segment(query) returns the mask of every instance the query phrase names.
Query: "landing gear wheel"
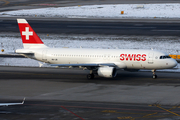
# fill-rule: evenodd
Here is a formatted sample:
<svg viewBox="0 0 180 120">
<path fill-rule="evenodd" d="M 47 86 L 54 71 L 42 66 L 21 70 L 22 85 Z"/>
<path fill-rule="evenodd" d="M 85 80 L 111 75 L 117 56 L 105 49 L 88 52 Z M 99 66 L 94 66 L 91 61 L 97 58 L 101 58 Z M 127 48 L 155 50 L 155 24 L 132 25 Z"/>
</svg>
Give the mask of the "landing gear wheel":
<svg viewBox="0 0 180 120">
<path fill-rule="evenodd" d="M 157 75 L 153 75 L 153 79 L 156 79 L 157 77 Z"/>
<path fill-rule="evenodd" d="M 157 76 L 155 72 L 157 71 L 154 69 L 152 71 L 153 75 L 152 78 L 155 79 L 157 78 Z"/>
<path fill-rule="evenodd" d="M 88 74 L 87 77 L 88 80 L 93 79 L 94 79 L 94 74 Z"/>
</svg>

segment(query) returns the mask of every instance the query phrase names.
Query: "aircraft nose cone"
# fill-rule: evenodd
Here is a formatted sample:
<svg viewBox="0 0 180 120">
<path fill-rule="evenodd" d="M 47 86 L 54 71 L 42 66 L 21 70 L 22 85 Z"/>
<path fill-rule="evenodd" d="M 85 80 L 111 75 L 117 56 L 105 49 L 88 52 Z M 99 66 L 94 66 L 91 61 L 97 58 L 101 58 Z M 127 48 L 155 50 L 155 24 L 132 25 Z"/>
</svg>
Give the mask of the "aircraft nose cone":
<svg viewBox="0 0 180 120">
<path fill-rule="evenodd" d="M 173 59 L 172 63 L 171 61 L 171 66 L 173 67 L 177 66 L 177 61 Z"/>
</svg>

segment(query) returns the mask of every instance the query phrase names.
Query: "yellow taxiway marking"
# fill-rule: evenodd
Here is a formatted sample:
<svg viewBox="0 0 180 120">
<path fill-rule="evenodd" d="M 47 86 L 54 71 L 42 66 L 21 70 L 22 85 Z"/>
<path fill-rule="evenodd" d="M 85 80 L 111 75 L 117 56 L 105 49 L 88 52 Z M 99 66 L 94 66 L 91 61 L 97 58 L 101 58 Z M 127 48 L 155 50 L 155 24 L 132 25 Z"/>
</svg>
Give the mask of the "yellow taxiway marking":
<svg viewBox="0 0 180 120">
<path fill-rule="evenodd" d="M 116 117 L 119 119 L 131 119 L 133 117 L 129 116 L 126 116 L 122 117 Z"/>
<path fill-rule="evenodd" d="M 2 6 L 8 5 L 10 2 L 6 0 L 0 0 L 1 1 L 5 2 Z"/>
<path fill-rule="evenodd" d="M 180 106 L 173 106 L 172 108 L 168 109 L 167 109 L 160 107 L 162 105 L 156 104 L 154 105 L 148 105 L 151 106 L 155 106 L 159 108 L 168 112 L 177 116 L 180 116 L 180 115 L 175 113 L 169 110 L 172 110 L 179 107 Z M 142 117 L 142 118 L 153 117 L 150 115 L 154 115 L 159 113 L 157 112 L 149 114 L 148 114 Z M 157 116 L 156 115 L 156 117 L 157 117 Z"/>
<path fill-rule="evenodd" d="M 155 112 L 155 113 L 148 114 L 142 117 L 143 118 L 144 118 L 157 114 L 159 112 Z"/>
<path fill-rule="evenodd" d="M 180 115 L 171 111 L 172 110 L 178 108 L 180 108 L 180 106 L 173 106 L 172 108 L 168 109 L 166 109 L 159 106 L 162 106 L 158 104 L 155 104 L 151 105 L 148 106 L 155 106 L 159 108 L 172 114 L 174 115 L 170 115 L 156 116 L 152 116 L 158 114 L 158 112 L 148 114 L 144 113 L 139 113 L 125 112 L 119 112 L 115 110 L 104 110 L 101 112 L 113 113 L 128 114 L 140 114 L 145 116 L 139 117 L 133 117 L 129 116 L 117 117 L 119 119 L 127 119 L 132 120 L 144 118 L 156 118 L 169 117 L 176 116 L 180 116 Z M 144 115 L 145 114 L 147 115 Z"/>
<path fill-rule="evenodd" d="M 151 118 L 162 118 L 173 117 L 175 115 L 164 115 L 160 116 L 152 116 L 144 117 L 144 120 L 146 117 L 146 119 Z M 131 119 L 130 120 L 142 119 L 143 117 L 136 117 Z"/>
<path fill-rule="evenodd" d="M 157 107 L 168 112 L 177 116 L 180 116 L 180 115 L 171 111 L 170 110 L 177 108 L 176 106 L 172 108 L 169 110 L 161 107 L 158 105 L 155 106 Z"/>
<path fill-rule="evenodd" d="M 118 112 L 115 110 L 103 110 L 102 112 L 112 113 L 116 113 L 127 114 L 139 114 L 143 115 L 147 113 L 138 113 L 126 112 Z"/>
</svg>

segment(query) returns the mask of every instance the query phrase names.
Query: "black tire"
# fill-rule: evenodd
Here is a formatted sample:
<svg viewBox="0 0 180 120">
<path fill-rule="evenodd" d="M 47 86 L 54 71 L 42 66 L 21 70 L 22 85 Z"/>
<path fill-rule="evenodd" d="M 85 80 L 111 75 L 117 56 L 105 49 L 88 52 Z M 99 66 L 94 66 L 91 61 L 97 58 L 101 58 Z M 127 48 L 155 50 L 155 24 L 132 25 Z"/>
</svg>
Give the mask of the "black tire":
<svg viewBox="0 0 180 120">
<path fill-rule="evenodd" d="M 93 79 L 94 79 L 94 74 L 88 74 L 87 77 L 88 80 Z"/>
<path fill-rule="evenodd" d="M 156 79 L 157 77 L 157 75 L 153 75 L 153 79 Z"/>
</svg>

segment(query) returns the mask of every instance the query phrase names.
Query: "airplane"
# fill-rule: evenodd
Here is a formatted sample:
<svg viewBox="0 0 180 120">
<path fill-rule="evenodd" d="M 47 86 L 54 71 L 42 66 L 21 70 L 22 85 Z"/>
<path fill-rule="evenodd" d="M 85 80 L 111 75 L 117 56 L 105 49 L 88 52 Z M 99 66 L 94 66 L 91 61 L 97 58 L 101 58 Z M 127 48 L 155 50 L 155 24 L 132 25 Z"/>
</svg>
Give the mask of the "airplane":
<svg viewBox="0 0 180 120">
<path fill-rule="evenodd" d="M 21 103 L 0 103 L 0 106 L 5 106 L 16 105 L 20 105 L 24 104 L 25 99 L 25 97 Z"/>
<path fill-rule="evenodd" d="M 50 48 L 43 43 L 42 41 L 31 27 L 28 22 L 24 19 L 17 19 L 18 24 L 23 44 L 24 49 L 17 49 L 15 52 L 19 54 L 23 55 L 28 58 L 34 59 L 42 62 L 50 64 L 51 66 L 64 67 L 78 67 L 90 70 L 90 72 L 87 76 L 87 79 L 93 79 L 95 74 L 101 77 L 110 78 L 114 78 L 117 74 L 117 70 L 121 69 L 129 71 L 137 71 L 140 69 L 145 69 L 152 70 L 153 75 L 152 78 L 157 78 L 156 71 L 156 70 L 161 69 L 170 69 L 176 66 L 177 65 L 177 61 L 173 59 L 166 53 L 161 51 L 155 50 L 147 50 L 141 49 L 137 50 L 133 49 L 97 49 L 75 48 Z"/>
</svg>

